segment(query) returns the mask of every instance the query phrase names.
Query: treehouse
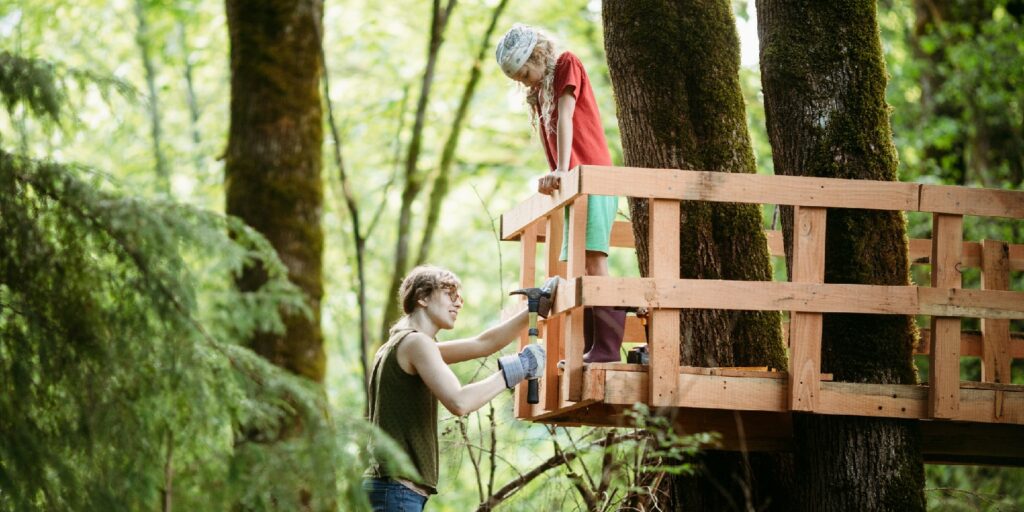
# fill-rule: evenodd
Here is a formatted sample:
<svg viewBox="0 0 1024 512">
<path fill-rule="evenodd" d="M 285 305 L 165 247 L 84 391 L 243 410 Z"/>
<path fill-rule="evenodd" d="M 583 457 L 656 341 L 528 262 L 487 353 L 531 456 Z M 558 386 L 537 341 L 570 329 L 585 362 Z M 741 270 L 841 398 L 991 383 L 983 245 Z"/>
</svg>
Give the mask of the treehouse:
<svg viewBox="0 0 1024 512">
<path fill-rule="evenodd" d="M 1024 337 L 1010 331 L 1010 319 L 1024 319 L 1024 292 L 1010 290 L 1010 272 L 1024 270 L 1024 247 L 991 240 L 963 241 L 964 215 L 1024 219 L 1024 192 L 892 182 L 634 168 L 581 166 L 569 172 L 554 196 L 534 195 L 502 215 L 501 238 L 520 243 L 521 286 L 536 286 L 538 273 L 563 276 L 550 317 L 540 327 L 548 355 L 538 404 L 528 404 L 524 385 L 515 391 L 515 414 L 518 419 L 557 425 L 629 426 L 627 411 L 638 402 L 672 416 L 677 427 L 686 432 L 720 431 L 724 449 L 783 452 L 793 448 L 792 413 L 894 418 L 918 422 L 926 462 L 1024 465 L 1024 386 L 1011 384 L 1011 360 L 1024 358 Z M 795 206 L 792 278 L 784 282 L 679 279 L 679 201 L 705 201 Z M 931 213 L 933 220 L 932 239 L 910 240 L 910 263 L 931 265 L 931 286 L 885 286 L 824 283 L 826 217 L 831 207 Z M 929 355 L 928 382 L 916 385 L 838 382 L 821 370 L 822 314 L 855 313 L 926 316 L 931 320 L 914 352 Z M 684 309 L 769 310 L 788 312 L 788 369 L 681 367 L 679 310 Z M 587 196 L 592 194 L 624 196 L 649 200 L 649 277 L 583 277 Z M 648 307 L 648 325 L 628 316 L 624 344 L 647 343 L 650 364 L 583 363 L 583 308 L 587 306 Z M 629 222 L 616 222 L 612 232 L 612 247 L 632 248 L 636 242 Z M 981 382 L 960 381 L 961 357 L 981 357 Z M 962 289 L 961 272 L 968 267 L 981 268 L 981 289 Z M 568 208 L 568 262 L 557 261 L 563 230 L 563 208 Z M 768 231 L 769 254 L 783 256 L 782 234 Z M 963 317 L 980 318 L 981 334 L 960 331 Z M 524 333 L 521 346 L 531 341 Z"/>
</svg>

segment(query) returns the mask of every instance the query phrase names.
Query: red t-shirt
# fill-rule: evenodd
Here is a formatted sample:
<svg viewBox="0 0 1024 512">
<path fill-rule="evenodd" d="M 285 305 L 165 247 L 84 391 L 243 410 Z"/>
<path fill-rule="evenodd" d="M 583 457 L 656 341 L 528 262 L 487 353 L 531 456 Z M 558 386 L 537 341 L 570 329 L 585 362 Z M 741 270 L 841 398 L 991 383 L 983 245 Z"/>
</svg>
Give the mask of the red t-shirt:
<svg viewBox="0 0 1024 512">
<path fill-rule="evenodd" d="M 548 133 L 541 122 L 540 135 L 551 170 L 555 170 L 557 166 L 557 128 L 558 112 L 557 101 L 566 91 L 571 91 L 576 99 L 575 110 L 573 116 L 573 131 L 572 146 L 568 170 L 580 165 L 613 165 L 604 133 L 596 100 L 587 74 L 581 61 L 572 52 L 566 51 L 559 56 L 555 67 L 553 85 L 555 104 L 551 119 L 552 132 Z"/>
</svg>

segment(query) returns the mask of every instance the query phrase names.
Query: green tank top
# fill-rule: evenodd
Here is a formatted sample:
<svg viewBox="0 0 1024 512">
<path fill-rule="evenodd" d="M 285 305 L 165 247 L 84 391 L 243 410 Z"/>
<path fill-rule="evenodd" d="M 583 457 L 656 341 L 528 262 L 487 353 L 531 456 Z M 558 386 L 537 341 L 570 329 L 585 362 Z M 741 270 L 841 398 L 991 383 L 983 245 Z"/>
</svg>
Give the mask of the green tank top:
<svg viewBox="0 0 1024 512">
<path fill-rule="evenodd" d="M 368 389 L 369 421 L 391 437 L 406 453 L 420 474 L 419 478 L 409 475 L 388 475 L 386 466 L 380 463 L 373 446 L 370 446 L 370 466 L 365 475 L 375 478 L 405 478 L 427 489 L 431 494 L 435 494 L 438 478 L 438 421 L 437 400 L 419 376 L 406 373 L 398 363 L 397 350 L 402 341 L 414 330 L 403 329 L 392 332 L 390 339 L 377 351 L 371 372 Z"/>
</svg>

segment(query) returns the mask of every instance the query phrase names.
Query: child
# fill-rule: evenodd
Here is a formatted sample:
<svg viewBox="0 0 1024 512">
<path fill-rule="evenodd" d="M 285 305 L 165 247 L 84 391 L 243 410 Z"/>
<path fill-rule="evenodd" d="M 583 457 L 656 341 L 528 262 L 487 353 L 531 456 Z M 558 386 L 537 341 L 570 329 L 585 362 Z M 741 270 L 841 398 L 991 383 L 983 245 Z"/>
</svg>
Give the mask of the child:
<svg viewBox="0 0 1024 512">
<path fill-rule="evenodd" d="M 421 511 L 430 494 L 435 494 L 438 480 L 437 401 L 441 402 L 453 415 L 465 415 L 480 408 L 504 390 L 512 388 L 524 379 L 538 377 L 544 368 L 544 349 L 533 343 L 518 354 L 499 357 L 499 371 L 481 381 L 462 386 L 448 365 L 493 354 L 515 339 L 528 325 L 529 318 L 527 309 L 474 337 L 438 343 L 435 338 L 439 330 L 453 328 L 463 304 L 459 280 L 452 272 L 434 266 L 421 266 L 412 270 L 402 283 L 398 294 L 405 314 L 391 329 L 390 338 L 376 353 L 369 381 L 369 420 L 394 439 L 410 458 L 420 475 L 388 475 L 383 465 L 374 459 L 365 476 L 362 489 L 369 494 L 373 512 Z M 551 305 L 550 300 L 542 300 L 540 314 L 545 317 Z"/>
<path fill-rule="evenodd" d="M 539 179 L 538 192 L 549 195 L 559 188 L 561 179 L 567 171 L 579 165 L 612 165 L 598 109 L 588 76 L 580 60 L 569 51 L 560 52 L 551 36 L 533 27 L 516 23 L 499 41 L 496 52 L 498 64 L 507 76 L 527 87 L 526 99 L 530 109 L 531 122 L 539 127 L 540 137 L 551 171 Z M 585 308 L 584 318 L 585 362 L 619 362 L 626 313 L 611 307 Z M 588 199 L 586 235 L 585 274 L 593 276 L 609 276 L 607 260 L 611 230 L 617 210 L 618 197 L 590 195 Z M 567 261 L 568 225 L 566 221 L 560 258 Z"/>
</svg>

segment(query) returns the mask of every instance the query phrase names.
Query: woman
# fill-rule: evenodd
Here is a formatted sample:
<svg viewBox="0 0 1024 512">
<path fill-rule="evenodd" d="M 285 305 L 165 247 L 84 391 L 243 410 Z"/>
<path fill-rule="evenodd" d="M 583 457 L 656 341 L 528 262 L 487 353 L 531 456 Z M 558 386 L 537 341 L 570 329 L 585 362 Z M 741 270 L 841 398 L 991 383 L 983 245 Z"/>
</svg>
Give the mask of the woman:
<svg viewBox="0 0 1024 512">
<path fill-rule="evenodd" d="M 421 266 L 412 270 L 402 283 L 399 294 L 405 316 L 392 327 L 389 340 L 377 351 L 369 380 L 369 420 L 396 441 L 409 457 L 418 474 L 412 475 L 388 474 L 388 468 L 378 459 L 372 457 L 363 484 L 375 512 L 421 511 L 429 496 L 437 492 L 438 466 L 437 406 L 438 400 L 454 415 L 461 416 L 477 410 L 504 390 L 512 388 L 524 379 L 538 377 L 544 366 L 544 351 L 539 345 L 531 344 L 518 354 L 499 357 L 499 371 L 480 381 L 463 386 L 448 365 L 494 354 L 515 339 L 529 325 L 527 309 L 474 337 L 438 343 L 435 338 L 439 330 L 453 328 L 463 304 L 458 278 L 450 271 L 435 266 Z M 550 300 L 542 300 L 540 313 L 545 317 L 550 307 Z M 375 450 L 371 445 L 371 458 Z"/>
<path fill-rule="evenodd" d="M 517 23 L 499 40 L 496 56 L 499 66 L 508 77 L 526 86 L 531 122 L 539 127 L 540 137 L 551 171 L 538 180 L 538 192 L 549 195 L 560 188 L 560 179 L 571 169 L 579 165 L 612 165 L 597 105 L 588 75 L 580 59 L 569 51 L 559 51 L 555 40 L 543 31 Z M 585 308 L 584 318 L 585 362 L 617 362 L 621 360 L 620 352 L 625 324 L 625 312 L 611 307 Z M 612 227 L 617 210 L 618 197 L 590 195 L 588 199 L 586 237 L 585 274 L 593 276 L 609 276 L 607 259 Z M 567 260 L 568 226 L 566 221 L 560 259 Z"/>
</svg>

